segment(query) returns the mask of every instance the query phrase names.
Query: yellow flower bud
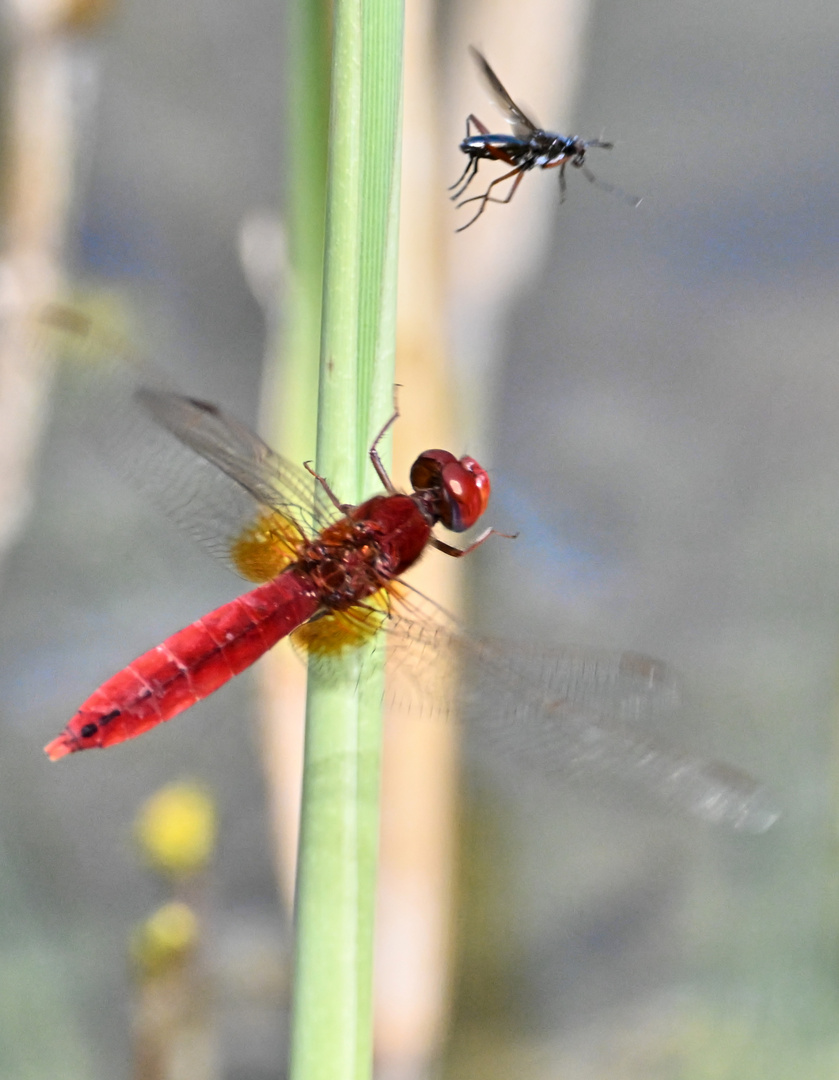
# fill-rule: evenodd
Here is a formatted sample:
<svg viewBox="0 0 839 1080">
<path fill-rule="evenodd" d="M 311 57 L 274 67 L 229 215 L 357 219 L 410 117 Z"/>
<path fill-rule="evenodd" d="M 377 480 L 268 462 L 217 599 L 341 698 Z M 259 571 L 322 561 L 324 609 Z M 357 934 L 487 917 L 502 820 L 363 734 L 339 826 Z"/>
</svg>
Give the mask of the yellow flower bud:
<svg viewBox="0 0 839 1080">
<path fill-rule="evenodd" d="M 182 962 L 192 951 L 197 941 L 199 928 L 197 917 L 189 906 L 180 902 L 170 902 L 160 908 L 136 928 L 133 934 L 130 949 L 132 958 L 140 973 L 146 976 L 160 975 Z"/>
<path fill-rule="evenodd" d="M 135 825 L 136 839 L 147 862 L 159 872 L 175 877 L 187 876 L 201 870 L 211 858 L 216 838 L 216 819 L 214 802 L 198 785 L 184 782 L 166 786 L 153 795 L 140 810 Z"/>
</svg>

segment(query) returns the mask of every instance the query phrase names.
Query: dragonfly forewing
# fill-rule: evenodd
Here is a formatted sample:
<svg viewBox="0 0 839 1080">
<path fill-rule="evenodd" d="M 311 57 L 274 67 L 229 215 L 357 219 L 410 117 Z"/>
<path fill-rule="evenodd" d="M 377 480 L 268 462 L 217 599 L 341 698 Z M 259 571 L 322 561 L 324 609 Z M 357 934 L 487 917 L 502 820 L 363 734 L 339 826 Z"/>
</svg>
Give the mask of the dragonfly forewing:
<svg viewBox="0 0 839 1080">
<path fill-rule="evenodd" d="M 257 531 L 269 511 L 283 515 L 312 535 L 338 514 L 312 476 L 270 449 L 256 434 L 215 407 L 175 392 L 155 366 L 135 354 L 125 341 L 94 326 L 83 314 L 56 305 L 46 309 L 34 331 L 35 342 L 56 353 L 74 416 L 102 457 L 138 492 L 206 550 L 241 575 L 255 581 L 230 554 L 240 539 Z"/>
</svg>

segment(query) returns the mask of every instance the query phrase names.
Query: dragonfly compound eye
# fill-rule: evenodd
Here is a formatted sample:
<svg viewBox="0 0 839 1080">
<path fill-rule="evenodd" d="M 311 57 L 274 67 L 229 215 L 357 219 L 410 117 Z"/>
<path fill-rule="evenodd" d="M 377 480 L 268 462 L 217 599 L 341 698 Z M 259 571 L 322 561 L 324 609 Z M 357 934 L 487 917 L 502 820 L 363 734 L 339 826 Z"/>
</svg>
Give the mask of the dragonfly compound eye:
<svg viewBox="0 0 839 1080">
<path fill-rule="evenodd" d="M 439 491 L 442 485 L 442 476 L 444 468 L 448 465 L 458 463 L 455 455 L 447 451 L 438 449 L 424 451 L 416 460 L 411 468 L 410 479 L 412 487 L 417 491 Z"/>
<path fill-rule="evenodd" d="M 481 517 L 487 507 L 491 490 L 489 476 L 473 457 L 464 456 L 459 461 L 445 465 L 442 475 L 443 487 L 449 512 L 450 520 L 441 519 L 445 525 L 453 531 L 458 532 L 468 529 Z"/>
<path fill-rule="evenodd" d="M 442 450 L 428 450 L 418 457 L 411 470 L 411 482 L 418 494 L 434 497 L 426 500 L 438 520 L 451 531 L 460 532 L 473 526 L 487 508 L 490 492 L 490 481 L 487 473 L 473 458 L 465 456 L 458 460 L 450 452 Z"/>
</svg>

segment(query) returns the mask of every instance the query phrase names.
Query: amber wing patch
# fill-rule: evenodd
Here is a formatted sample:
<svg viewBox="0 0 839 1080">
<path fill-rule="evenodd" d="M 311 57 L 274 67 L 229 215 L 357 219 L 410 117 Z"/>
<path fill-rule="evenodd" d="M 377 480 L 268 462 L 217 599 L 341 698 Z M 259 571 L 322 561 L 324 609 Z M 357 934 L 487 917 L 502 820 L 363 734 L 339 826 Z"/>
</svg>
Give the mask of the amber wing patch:
<svg viewBox="0 0 839 1080">
<path fill-rule="evenodd" d="M 256 582 L 266 582 L 276 577 L 297 558 L 298 547 L 304 540 L 303 534 L 293 522 L 277 511 L 266 511 L 258 516 L 234 541 L 230 549 L 230 560 L 240 574 L 248 580 Z"/>
<path fill-rule="evenodd" d="M 298 628 L 291 636 L 293 644 L 298 648 L 315 656 L 335 656 L 365 644 L 380 630 L 387 619 L 392 600 L 390 587 L 383 587 L 360 604 L 341 610 L 331 610 Z"/>
</svg>

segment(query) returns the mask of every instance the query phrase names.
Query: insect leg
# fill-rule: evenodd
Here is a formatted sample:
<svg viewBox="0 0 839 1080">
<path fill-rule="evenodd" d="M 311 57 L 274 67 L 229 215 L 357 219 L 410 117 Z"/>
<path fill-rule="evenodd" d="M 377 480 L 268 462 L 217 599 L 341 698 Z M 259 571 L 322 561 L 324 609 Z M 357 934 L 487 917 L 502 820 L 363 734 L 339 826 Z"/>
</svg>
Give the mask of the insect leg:
<svg viewBox="0 0 839 1080">
<path fill-rule="evenodd" d="M 465 191 L 477 171 L 478 163 L 478 156 L 471 153 L 467 150 L 463 152 L 469 153 L 469 160 L 464 171 L 455 183 L 446 190 L 453 191 L 456 187 L 461 189 L 455 192 L 450 198 L 456 199 Z M 466 140 L 472 136 L 472 125 L 481 135 L 489 135 L 489 130 L 473 113 L 467 117 L 466 126 Z M 460 185 L 471 169 L 471 174 L 462 187 Z"/>
<path fill-rule="evenodd" d="M 396 494 L 397 490 L 386 470 L 379 455 L 378 446 L 384 436 L 400 415 L 398 407 L 397 394 L 398 386 L 394 386 L 394 411 L 375 438 L 369 450 L 369 456 L 374 469 L 381 482 L 389 494 Z"/>
<path fill-rule="evenodd" d="M 398 408 L 397 395 L 397 387 L 394 386 L 394 411 L 378 433 L 370 447 L 369 453 L 370 459 L 376 473 L 386 490 L 391 494 L 397 493 L 397 489 L 390 478 L 382 462 L 378 450 L 378 446 L 384 436 L 400 415 Z M 304 462 L 304 467 L 319 483 L 336 508 L 345 513 L 352 509 L 352 505 L 341 503 L 332 490 L 325 478 L 318 474 L 309 462 Z"/>
<path fill-rule="evenodd" d="M 489 196 L 489 191 L 493 187 L 492 183 L 485 194 L 487 202 L 494 202 L 502 205 L 510 202 L 520 182 L 524 175 L 524 170 L 520 170 L 513 183 L 506 197 L 502 199 Z M 501 180 L 505 179 L 505 176 L 498 179 Z"/>
<path fill-rule="evenodd" d="M 467 132 L 466 137 L 469 138 L 472 134 L 470 125 L 474 124 L 479 134 L 485 135 L 489 135 L 489 130 L 474 114 L 470 114 L 467 118 Z"/>
<path fill-rule="evenodd" d="M 315 470 L 310 461 L 305 461 L 302 466 L 317 480 L 332 503 L 342 514 L 346 514 L 353 508 L 351 504 L 343 504 L 337 497 L 332 490 L 327 480 Z"/>
<path fill-rule="evenodd" d="M 521 167 L 517 167 L 511 171 L 492 181 L 483 195 L 471 197 L 458 204 L 458 208 L 470 202 L 480 200 L 480 206 L 478 211 L 469 222 L 457 229 L 456 232 L 461 232 L 480 217 L 489 201 L 504 204 L 509 202 L 513 196 L 525 172 Z M 491 197 L 490 193 L 495 185 L 509 179 L 512 175 L 516 177 L 506 198 L 498 199 Z"/>
<path fill-rule="evenodd" d="M 490 536 L 495 535 L 510 539 L 516 539 L 519 534 L 506 534 L 492 528 L 488 528 L 471 544 L 464 549 L 460 549 L 438 539 L 436 536 L 432 535 L 429 540 L 430 544 L 442 552 L 454 558 L 459 558 L 469 554 L 484 543 Z"/>
<path fill-rule="evenodd" d="M 565 174 L 565 170 L 569 160 L 578 168 L 582 167 L 582 159 L 579 155 L 572 158 L 567 156 L 563 156 L 548 164 L 543 166 L 544 170 L 555 168 L 559 168 L 560 204 L 565 201 L 567 190 L 567 184 Z"/>
<path fill-rule="evenodd" d="M 454 193 L 449 197 L 453 200 L 458 199 L 466 190 L 477 172 L 479 161 L 478 155 L 470 155 L 469 160 L 464 171 L 455 183 L 446 189 Z M 465 184 L 463 182 L 465 177 Z"/>
</svg>

